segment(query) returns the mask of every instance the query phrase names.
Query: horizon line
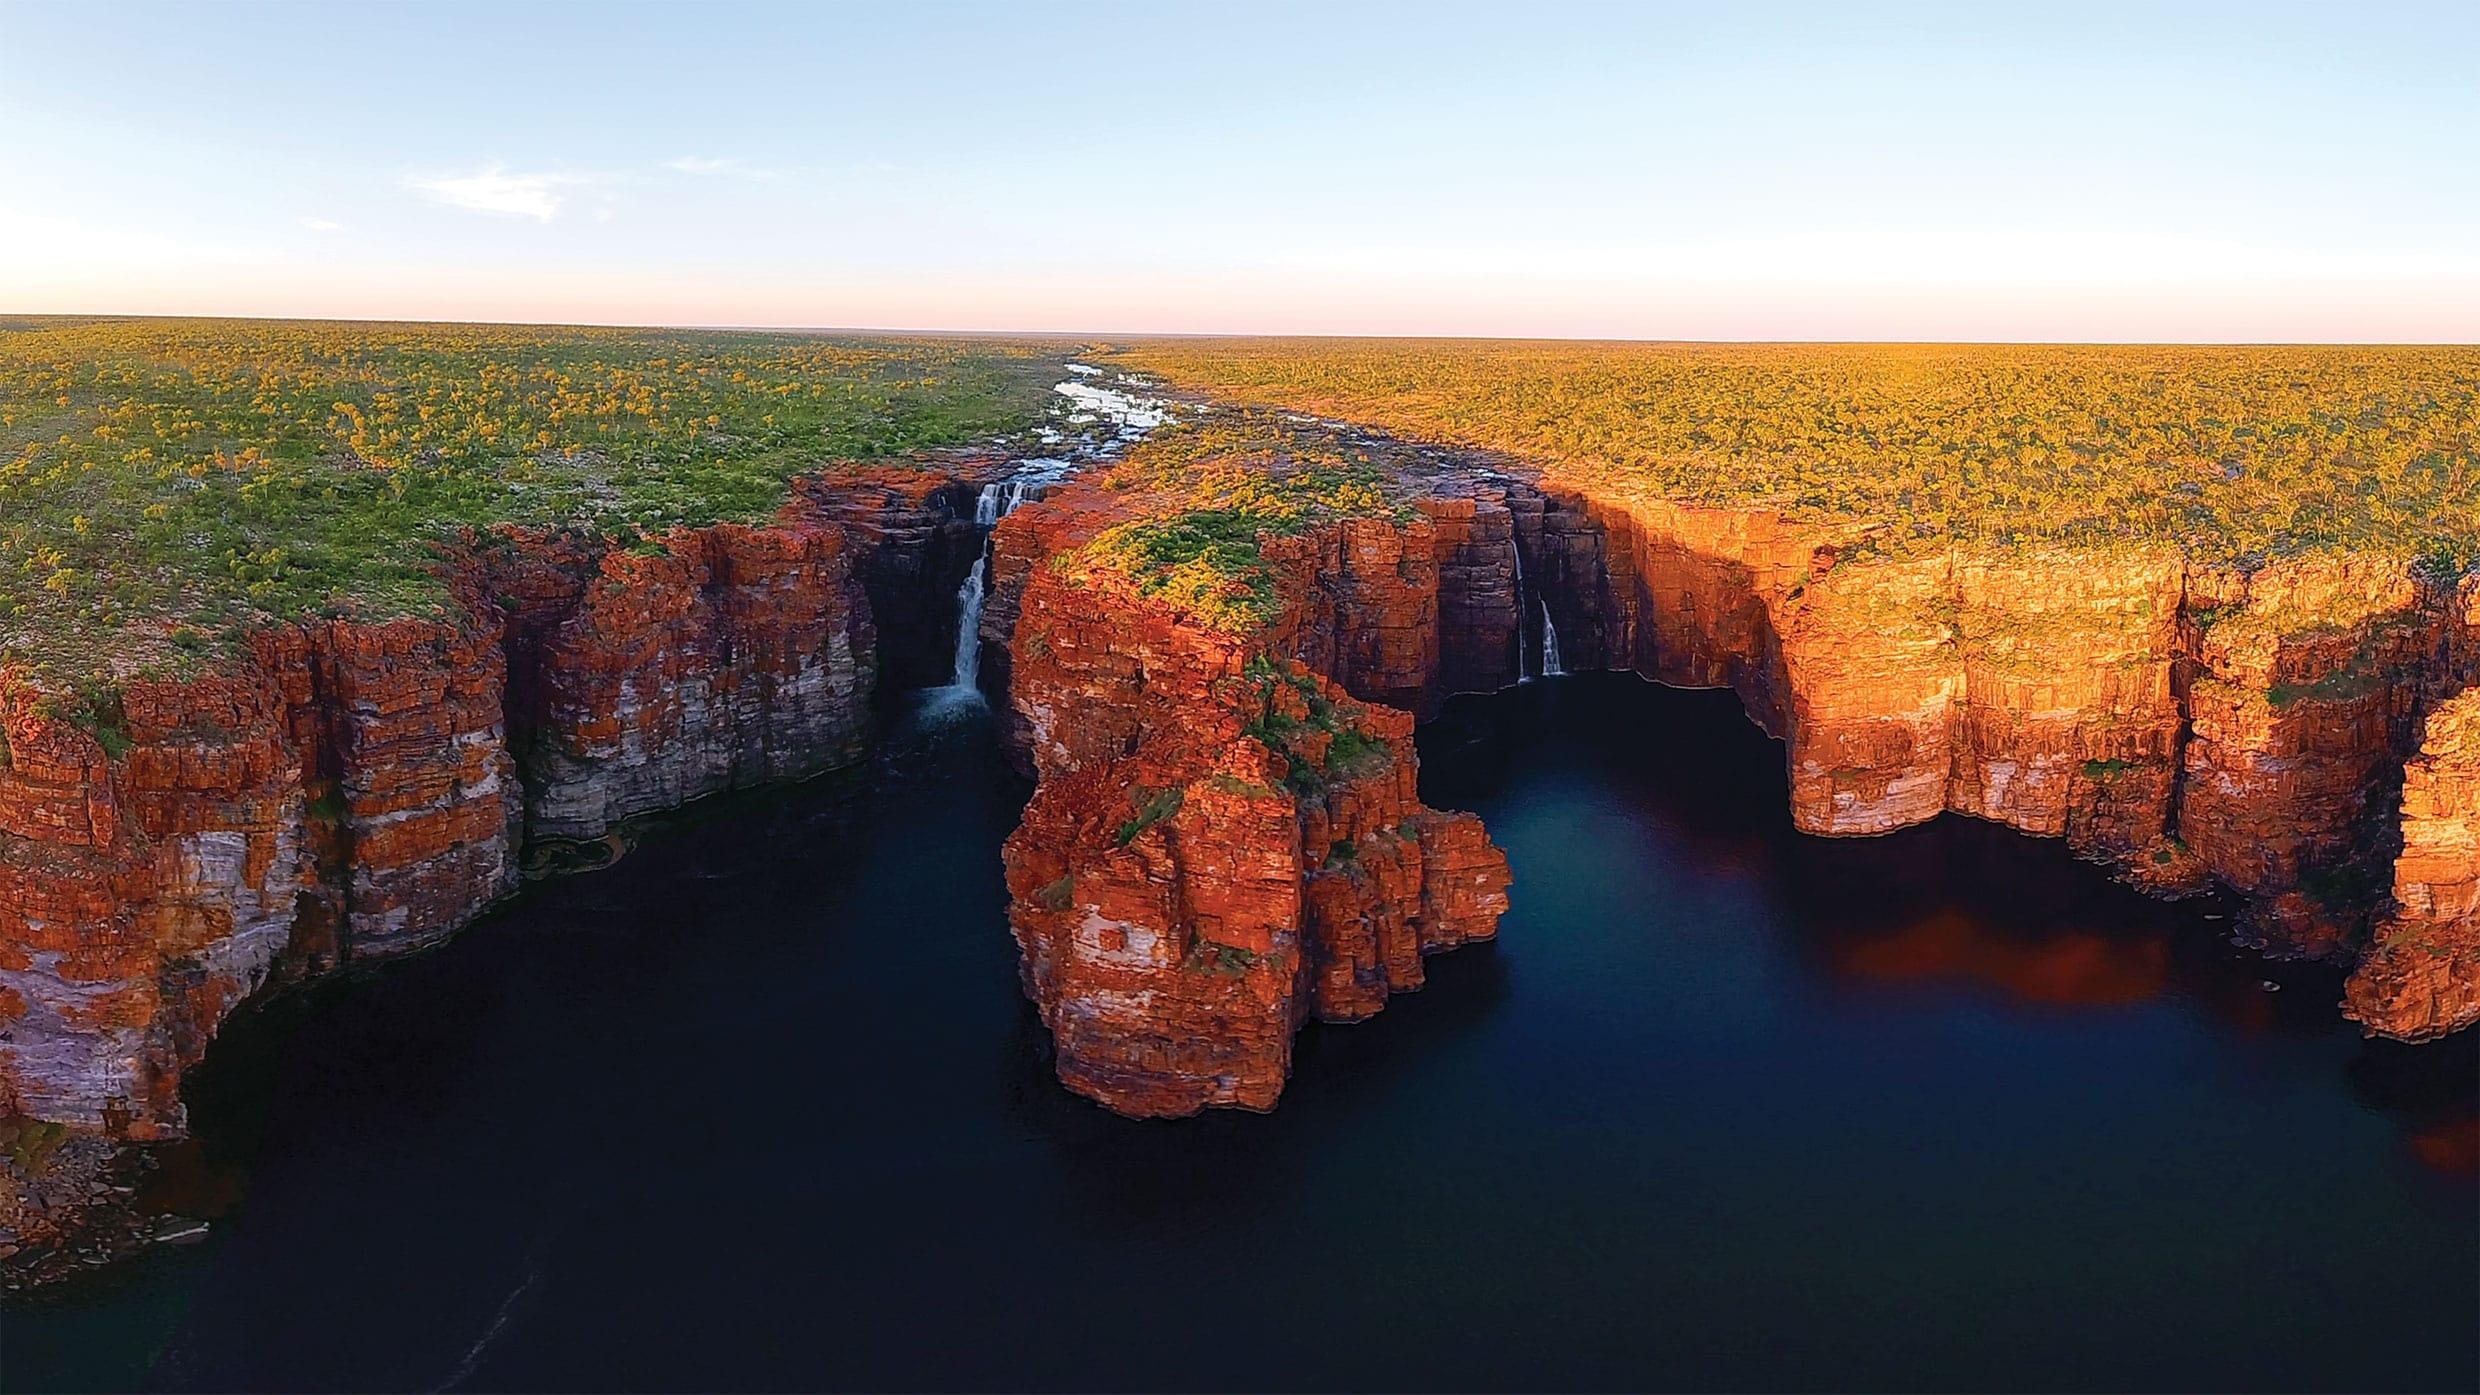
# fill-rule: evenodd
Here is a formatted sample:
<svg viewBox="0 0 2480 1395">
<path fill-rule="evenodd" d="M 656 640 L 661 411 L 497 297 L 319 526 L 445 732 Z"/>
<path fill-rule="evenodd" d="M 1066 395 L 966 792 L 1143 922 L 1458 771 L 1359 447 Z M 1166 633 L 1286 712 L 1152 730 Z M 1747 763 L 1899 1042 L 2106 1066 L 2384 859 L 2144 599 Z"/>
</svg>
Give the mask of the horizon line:
<svg viewBox="0 0 2480 1395">
<path fill-rule="evenodd" d="M 1886 338 L 1868 339 L 1738 338 L 1538 334 L 1289 332 L 1198 330 L 1113 331 L 1081 329 L 1025 330 L 937 327 L 741 324 L 737 323 L 498 319 L 426 319 L 379 315 L 319 315 L 197 314 L 115 311 L 0 311 L 0 329 L 17 320 L 137 320 L 638 330 L 642 331 L 861 336 L 865 337 L 1060 340 L 1162 340 L 1167 339 L 1460 341 L 1464 342 L 1665 345 L 1777 345 L 1836 346 L 2306 348 L 2480 348 L 2480 340 L 2323 340 Z"/>
</svg>

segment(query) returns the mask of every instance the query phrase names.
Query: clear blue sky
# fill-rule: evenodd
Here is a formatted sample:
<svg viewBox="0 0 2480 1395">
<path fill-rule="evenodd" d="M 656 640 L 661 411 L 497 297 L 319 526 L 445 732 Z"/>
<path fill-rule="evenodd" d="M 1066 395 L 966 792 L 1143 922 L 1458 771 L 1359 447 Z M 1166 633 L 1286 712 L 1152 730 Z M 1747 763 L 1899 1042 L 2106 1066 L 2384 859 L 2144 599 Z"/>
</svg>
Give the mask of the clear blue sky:
<svg viewBox="0 0 2480 1395">
<path fill-rule="evenodd" d="M 2480 339 L 2480 3 L 2279 5 L 1239 4 L 116 5 L 0 3 L 0 309 L 1011 329 L 1431 333 L 1733 338 Z"/>
</svg>

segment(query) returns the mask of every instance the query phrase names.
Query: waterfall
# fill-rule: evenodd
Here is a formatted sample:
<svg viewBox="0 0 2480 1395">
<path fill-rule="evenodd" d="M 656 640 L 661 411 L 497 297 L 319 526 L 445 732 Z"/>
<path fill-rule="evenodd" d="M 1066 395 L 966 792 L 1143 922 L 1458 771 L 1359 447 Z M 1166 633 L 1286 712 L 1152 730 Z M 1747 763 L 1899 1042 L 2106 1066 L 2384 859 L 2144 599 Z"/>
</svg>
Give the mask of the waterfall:
<svg viewBox="0 0 2480 1395">
<path fill-rule="evenodd" d="M 958 593 L 959 615 L 950 688 L 977 693 L 980 652 L 979 626 L 985 596 L 990 549 L 987 530 L 1022 497 L 1022 485 L 1010 489 L 996 482 L 982 486 L 975 505 L 975 523 L 985 530 L 973 564 Z"/>
<path fill-rule="evenodd" d="M 950 690 L 977 696 L 981 645 L 979 633 L 991 552 L 988 530 L 1026 501 L 1033 486 L 1057 480 L 1065 462 L 1039 460 L 1026 463 L 1034 469 L 1011 480 L 984 485 L 977 496 L 974 516 L 976 524 L 985 530 L 980 550 L 958 593 L 959 617 Z"/>
<path fill-rule="evenodd" d="M 980 652 L 979 625 L 986 584 L 987 555 L 977 558 L 959 594 L 960 617 L 957 635 L 951 687 L 964 690 L 977 690 Z"/>
<path fill-rule="evenodd" d="M 1541 620 L 1542 636 L 1537 671 L 1526 664 L 1530 657 L 1523 642 L 1521 620 L 1517 631 L 1519 682 L 1529 681 L 1536 672 L 1543 677 L 1564 675 L 1555 626 L 1544 594 L 1535 597 Z M 1521 544 L 1512 546 L 1514 557 L 1515 600 L 1520 612 L 1525 595 L 1525 578 Z"/>
<path fill-rule="evenodd" d="M 1511 538 L 1511 549 L 1514 560 L 1514 598 L 1518 613 L 1518 622 L 1515 637 L 1517 652 L 1519 683 L 1529 681 L 1531 675 L 1527 665 L 1528 656 L 1522 632 L 1521 607 L 1525 597 L 1523 560 L 1520 541 Z"/>
</svg>

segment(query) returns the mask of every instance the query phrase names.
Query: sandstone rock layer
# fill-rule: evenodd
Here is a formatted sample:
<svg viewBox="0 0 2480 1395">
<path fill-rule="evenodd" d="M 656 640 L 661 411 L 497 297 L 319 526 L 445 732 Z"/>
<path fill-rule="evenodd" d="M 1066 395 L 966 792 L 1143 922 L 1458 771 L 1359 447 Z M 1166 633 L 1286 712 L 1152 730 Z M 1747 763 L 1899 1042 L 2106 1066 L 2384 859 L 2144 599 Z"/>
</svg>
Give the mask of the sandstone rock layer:
<svg viewBox="0 0 2480 1395">
<path fill-rule="evenodd" d="M 51 690 L 26 671 L 0 673 L 0 1110 L 145 1140 L 180 1133 L 179 1082 L 225 1015 L 264 984 L 437 944 L 514 888 L 528 842 L 599 837 L 619 822 L 725 790 L 814 774 L 854 761 L 867 743 L 881 639 L 866 590 L 873 574 L 939 573 L 946 507 L 971 489 L 951 474 L 892 470 L 861 473 L 831 509 L 802 493 L 769 525 L 683 529 L 627 548 L 577 535 L 498 531 L 470 537 L 444 559 L 456 601 L 435 618 L 326 620 L 263 629 L 242 653 L 187 677 L 128 681 L 106 701 Z M 945 636 L 904 635 L 910 648 L 943 647 Z"/>
<path fill-rule="evenodd" d="M 1358 518 L 1267 544 L 1284 602 L 1274 623 L 1246 637 L 1217 633 L 1128 588 L 1032 564 L 1086 538 L 1121 511 L 1107 490 L 1073 484 L 1001 525 L 999 546 L 1015 591 L 1010 693 L 1022 755 L 1041 782 L 1004 854 L 1025 986 L 1051 1030 L 1061 1081 L 1124 1114 L 1177 1116 L 1211 1106 L 1271 1109 L 1288 1079 L 1294 1033 L 1308 1019 L 1359 1020 L 1423 981 L 1423 955 L 1491 936 L 1507 903 L 1507 863 L 1471 815 L 1433 812 L 1418 801 L 1411 713 L 1380 702 L 1428 703 L 1440 672 L 1440 556 L 1465 546 L 1467 528 L 1443 545 L 1428 515 L 1400 524 Z"/>
</svg>

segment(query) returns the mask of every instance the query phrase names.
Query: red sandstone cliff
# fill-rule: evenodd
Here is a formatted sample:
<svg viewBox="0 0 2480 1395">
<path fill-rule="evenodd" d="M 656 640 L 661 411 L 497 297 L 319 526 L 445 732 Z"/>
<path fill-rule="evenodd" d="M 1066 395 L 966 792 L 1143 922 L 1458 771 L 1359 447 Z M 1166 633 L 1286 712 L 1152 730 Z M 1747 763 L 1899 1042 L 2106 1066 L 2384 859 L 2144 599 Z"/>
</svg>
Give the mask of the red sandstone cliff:
<svg viewBox="0 0 2480 1395">
<path fill-rule="evenodd" d="M 2210 877 L 2248 897 L 2255 933 L 2290 953 L 2349 952 L 2374 906 L 2352 880 L 2395 836 L 2394 794 L 2456 605 L 2401 557 L 2307 556 L 2243 572 L 2199 568 L 2166 551 L 1950 550 L 1896 560 L 1868 555 L 1867 530 L 1802 527 L 1763 510 L 1697 508 L 1555 480 L 1537 501 L 1518 498 L 1518 523 L 1559 623 L 1571 667 L 1630 667 L 1666 682 L 1737 688 L 1755 719 L 1786 741 L 1795 823 L 1817 834 L 1879 833 L 1954 810 L 2069 841 L 2149 884 L 2181 888 Z"/>
<path fill-rule="evenodd" d="M 971 497 L 951 474 L 857 471 L 834 511 L 800 496 L 769 526 L 684 529 L 630 548 L 568 534 L 486 533 L 445 559 L 457 601 L 438 619 L 326 620 L 266 628 L 238 655 L 192 677 L 126 682 L 109 712 L 86 710 L 19 671 L 0 678 L 0 1110 L 150 1140 L 181 1131 L 180 1078 L 236 1004 L 270 981 L 436 944 L 516 886 L 519 849 L 530 839 L 597 837 L 618 821 L 727 789 L 818 773 L 857 759 L 866 739 L 879 657 L 864 571 L 937 571 L 932 549 L 949 514 L 940 491 Z"/>
<path fill-rule="evenodd" d="M 2456 619 L 2440 654 L 2435 700 L 2422 720 L 2419 753 L 2406 767 L 2400 804 L 2400 851 L 2394 863 L 2389 909 L 2371 933 L 2369 949 L 2349 982 L 2345 1010 L 2376 1033 L 2408 1040 L 2428 1040 L 2480 1022 L 2480 575 L 2466 579 L 2456 600 Z"/>
<path fill-rule="evenodd" d="M 1025 983 L 1053 1034 L 1058 1073 L 1068 1086 L 1126 1114 L 1177 1115 L 1217 1105 L 1270 1109 L 1288 1077 L 1293 1034 L 1309 1016 L 1350 1021 L 1379 1011 L 1389 994 L 1422 984 L 1422 955 L 1489 936 L 1506 905 L 1507 865 L 1473 816 L 1429 811 L 1417 799 L 1410 713 L 1357 700 L 1325 672 L 1410 704 L 1424 701 L 1437 677 L 1438 570 L 1429 518 L 1394 525 L 1361 518 L 1266 542 L 1283 600 L 1275 622 L 1245 637 L 1218 633 L 1112 579 L 1075 576 L 1033 560 L 1057 555 L 1123 513 L 1124 503 L 1099 486 L 1072 483 L 1001 527 L 1005 572 L 1016 588 L 1010 691 L 1023 751 L 1041 782 L 1004 854 Z"/>
<path fill-rule="evenodd" d="M 1410 726 L 1448 694 L 1513 682 L 1552 618 L 1570 668 L 1632 668 L 1668 683 L 1729 686 L 1786 746 L 1795 821 L 1818 834 L 1877 833 L 1953 810 L 2057 837 L 2165 888 L 2215 879 L 2249 896 L 2260 933 L 2293 950 L 2351 953 L 2376 913 L 2348 1009 L 2375 1033 L 2422 1040 L 2480 1018 L 2480 749 L 2473 583 L 2451 597 L 2394 558 L 2298 558 L 2243 572 L 2197 568 L 2166 552 L 2093 555 L 2058 548 L 1878 559 L 1862 531 L 1803 528 L 1764 511 L 1704 509 L 1454 466 L 1431 474 L 1406 509 L 1262 539 L 1282 603 L 1246 638 L 1220 634 L 1135 591 L 1048 564 L 1141 504 L 1094 483 L 1070 483 L 997 529 L 984 626 L 1016 756 L 1041 783 L 1005 855 L 1025 984 L 1053 1032 L 1062 1080 L 1118 1110 L 1154 1115 L 1275 1102 L 1303 1020 L 1364 1018 L 1422 980 L 1422 955 L 1493 934 L 1509 874 L 1476 820 L 1418 803 Z M 882 659 L 901 683 L 939 682 L 952 651 L 953 598 L 980 534 L 961 519 L 975 481 L 914 470 L 804 481 L 773 525 L 684 530 L 631 550 L 572 535 L 485 534 L 457 552 L 458 605 L 439 618 L 278 626 L 209 674 L 125 685 L 114 711 L 69 717 L 22 673 L 0 683 L 0 1111 L 157 1139 L 180 1131 L 179 1078 L 232 1007 L 271 979 L 435 943 L 511 888 L 524 840 L 597 836 L 617 821 L 721 790 L 833 768 L 859 753 Z M 2352 874 L 2392 860 L 2391 897 L 2355 890 Z"/>
</svg>

